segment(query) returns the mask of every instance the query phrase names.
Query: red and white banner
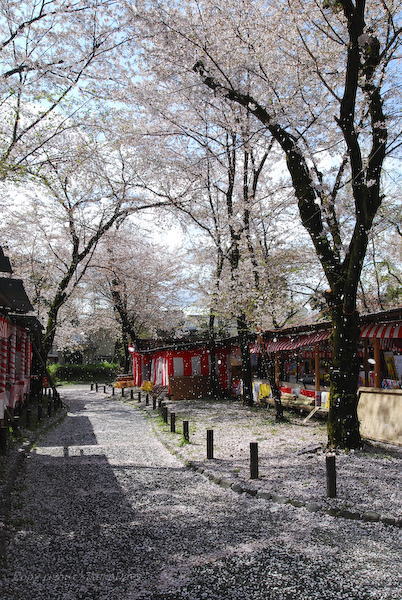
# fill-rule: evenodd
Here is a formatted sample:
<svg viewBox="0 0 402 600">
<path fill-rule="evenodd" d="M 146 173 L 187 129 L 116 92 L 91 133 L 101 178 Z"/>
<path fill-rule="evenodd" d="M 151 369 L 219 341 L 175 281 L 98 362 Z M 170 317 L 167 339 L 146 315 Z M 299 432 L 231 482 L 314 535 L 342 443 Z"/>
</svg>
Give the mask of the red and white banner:
<svg viewBox="0 0 402 600">
<path fill-rule="evenodd" d="M 402 325 L 399 323 L 389 323 L 387 324 L 374 324 L 366 325 L 361 328 L 361 337 L 364 338 L 393 339 L 402 339 Z"/>
</svg>

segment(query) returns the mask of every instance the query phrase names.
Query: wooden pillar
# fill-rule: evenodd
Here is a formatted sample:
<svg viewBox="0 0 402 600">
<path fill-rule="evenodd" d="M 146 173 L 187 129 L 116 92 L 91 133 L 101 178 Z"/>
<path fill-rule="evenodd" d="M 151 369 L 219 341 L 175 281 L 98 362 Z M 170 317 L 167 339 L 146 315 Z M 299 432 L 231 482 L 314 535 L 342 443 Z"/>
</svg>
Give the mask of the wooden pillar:
<svg viewBox="0 0 402 600">
<path fill-rule="evenodd" d="M 278 388 L 280 385 L 280 356 L 278 352 L 275 352 L 274 363 L 275 367 L 275 382 Z"/>
<path fill-rule="evenodd" d="M 320 354 L 318 346 L 314 346 L 314 362 L 315 384 L 315 392 L 319 392 L 320 390 Z"/>
<path fill-rule="evenodd" d="M 380 338 L 373 338 L 374 355 L 374 359 L 375 363 L 374 368 L 374 388 L 381 388 L 381 359 L 380 342 Z"/>
<path fill-rule="evenodd" d="M 368 349 L 368 338 L 364 338 L 363 358 L 364 376 L 364 386 L 367 387 L 369 386 L 369 376 Z"/>
</svg>

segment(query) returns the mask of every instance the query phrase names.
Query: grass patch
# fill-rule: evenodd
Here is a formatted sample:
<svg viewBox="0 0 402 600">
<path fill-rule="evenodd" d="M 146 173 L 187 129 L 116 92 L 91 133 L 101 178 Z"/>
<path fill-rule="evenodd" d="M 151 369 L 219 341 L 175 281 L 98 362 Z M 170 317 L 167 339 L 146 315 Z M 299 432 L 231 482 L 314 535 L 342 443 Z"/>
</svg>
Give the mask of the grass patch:
<svg viewBox="0 0 402 600">
<path fill-rule="evenodd" d="M 190 444 L 191 442 L 188 440 L 183 437 L 185 436 L 181 436 L 181 438 L 178 445 L 180 446 L 178 447 L 183 447 Z"/>
</svg>

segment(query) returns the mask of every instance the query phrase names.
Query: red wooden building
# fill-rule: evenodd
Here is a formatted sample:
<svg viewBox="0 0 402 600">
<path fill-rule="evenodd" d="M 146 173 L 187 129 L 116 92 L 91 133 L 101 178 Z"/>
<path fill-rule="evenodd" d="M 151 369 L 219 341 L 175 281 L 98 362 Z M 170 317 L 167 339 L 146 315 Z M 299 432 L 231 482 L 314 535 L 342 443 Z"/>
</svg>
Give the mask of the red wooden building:
<svg viewBox="0 0 402 600">
<path fill-rule="evenodd" d="M 168 388 L 169 393 L 174 393 L 180 386 L 187 389 L 191 398 L 194 387 L 199 389 L 200 393 L 208 391 L 211 366 L 211 355 L 208 343 L 204 341 L 184 342 L 176 340 L 174 344 L 151 348 L 144 348 L 147 344 L 143 341 L 143 346 L 132 351 L 134 385 L 141 386 L 144 381 L 150 381 L 155 385 L 160 385 Z M 219 341 L 216 345 L 215 353 L 216 367 L 220 388 L 224 390 L 230 390 L 232 382 L 232 371 L 236 346 L 232 338 L 227 340 Z"/>
<path fill-rule="evenodd" d="M 26 294 L 21 280 L 12 278 L 12 271 L 9 259 L 4 254 L 0 247 L 0 272 L 7 275 L 0 277 L 0 425 L 4 424 L 7 410 L 11 415 L 17 407 L 23 404 L 30 390 L 32 355 L 31 320 L 37 322 L 36 317 L 25 317 L 25 314 L 34 310 Z"/>
</svg>

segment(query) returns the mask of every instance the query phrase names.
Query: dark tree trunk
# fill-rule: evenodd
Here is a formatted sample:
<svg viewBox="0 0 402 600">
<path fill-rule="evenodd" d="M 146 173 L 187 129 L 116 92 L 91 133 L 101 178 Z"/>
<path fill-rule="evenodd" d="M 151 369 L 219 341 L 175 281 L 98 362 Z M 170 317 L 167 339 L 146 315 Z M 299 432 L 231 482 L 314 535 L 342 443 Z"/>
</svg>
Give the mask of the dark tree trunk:
<svg viewBox="0 0 402 600">
<path fill-rule="evenodd" d="M 124 286 L 116 275 L 110 283 L 110 288 L 113 304 L 113 308 L 121 327 L 121 332 L 122 354 L 124 372 L 129 373 L 131 366 L 131 361 L 130 354 L 128 350 L 129 343 L 135 343 L 137 339 L 136 332 L 128 311 L 127 302 L 127 297 L 124 291 Z M 121 287 L 123 291 L 120 290 Z"/>
<path fill-rule="evenodd" d="M 284 420 L 283 411 L 283 406 L 281 402 L 281 392 L 276 379 L 275 372 L 275 363 L 272 357 L 266 353 L 264 353 L 264 362 L 266 367 L 266 371 L 267 377 L 270 383 L 276 414 L 276 421 L 280 422 Z"/>
<path fill-rule="evenodd" d="M 241 315 L 237 320 L 238 333 L 242 364 L 241 369 L 241 377 L 243 385 L 243 401 L 244 405 L 253 406 L 252 378 L 249 344 L 249 331 L 245 316 L 246 315 Z"/>
<path fill-rule="evenodd" d="M 361 439 L 359 431 L 359 423 L 357 415 L 358 395 L 357 397 L 359 367 L 358 344 L 360 333 L 358 313 L 345 314 L 341 306 L 335 307 L 331 310 L 332 324 L 332 342 L 333 350 L 332 369 L 330 375 L 330 405 L 328 419 L 328 443 L 329 447 L 356 448 L 361 447 Z"/>
<path fill-rule="evenodd" d="M 123 365 L 124 373 L 127 374 L 130 372 L 130 354 L 128 350 L 129 342 L 128 337 L 125 331 L 123 331 L 122 336 L 123 358 L 124 363 Z"/>
<path fill-rule="evenodd" d="M 215 317 L 211 310 L 209 320 L 209 339 L 210 373 L 210 396 L 217 398 L 221 397 L 221 392 L 217 370 L 216 359 L 216 347 L 214 325 Z"/>
</svg>

